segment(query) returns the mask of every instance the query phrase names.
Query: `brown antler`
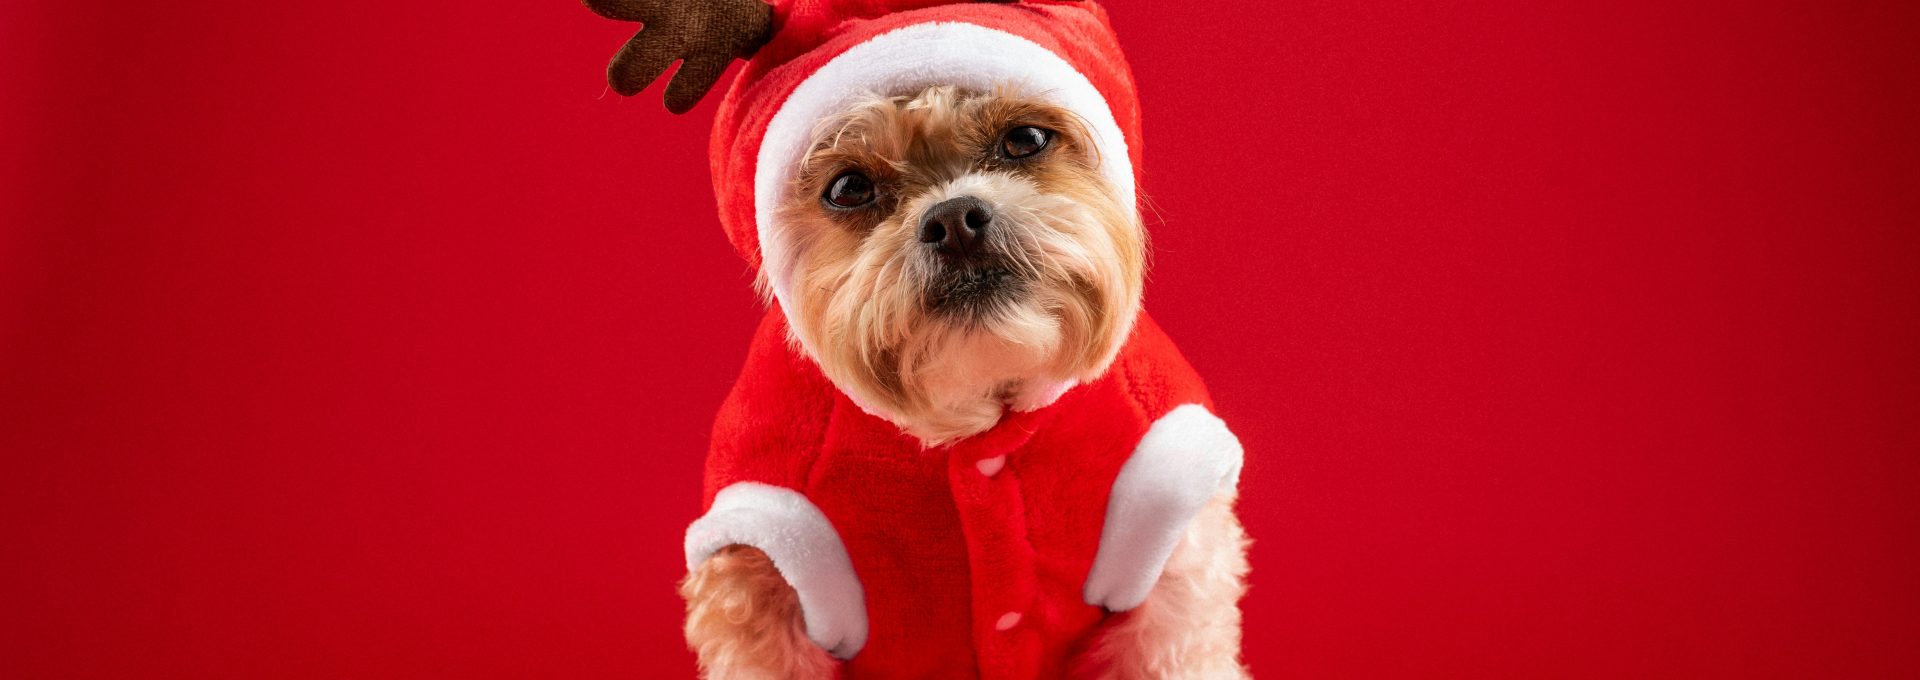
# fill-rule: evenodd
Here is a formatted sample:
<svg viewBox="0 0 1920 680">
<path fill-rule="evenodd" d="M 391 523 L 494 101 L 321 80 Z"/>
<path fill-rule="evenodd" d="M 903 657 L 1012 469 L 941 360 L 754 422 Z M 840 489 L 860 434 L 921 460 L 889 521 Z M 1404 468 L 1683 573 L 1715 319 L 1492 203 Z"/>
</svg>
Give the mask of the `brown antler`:
<svg viewBox="0 0 1920 680">
<path fill-rule="evenodd" d="M 632 96 L 658 77 L 676 60 L 683 63 L 667 87 L 664 100 L 669 111 L 678 114 L 688 111 L 712 88 L 733 59 L 749 57 L 772 36 L 772 7 L 759 0 L 584 0 L 585 5 L 597 14 L 615 20 L 642 22 L 643 26 L 614 57 L 607 68 L 610 86 L 621 95 Z"/>
</svg>

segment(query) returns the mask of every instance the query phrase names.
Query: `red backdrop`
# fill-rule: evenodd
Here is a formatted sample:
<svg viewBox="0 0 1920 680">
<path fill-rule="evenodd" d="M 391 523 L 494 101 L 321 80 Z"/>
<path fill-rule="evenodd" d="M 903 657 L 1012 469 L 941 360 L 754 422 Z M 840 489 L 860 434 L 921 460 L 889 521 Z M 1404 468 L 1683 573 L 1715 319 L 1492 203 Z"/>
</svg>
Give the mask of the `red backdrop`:
<svg viewBox="0 0 1920 680">
<path fill-rule="evenodd" d="M 1246 655 L 1260 677 L 1464 676 L 1909 676 L 1918 671 L 1920 440 L 1920 30 L 1912 3 L 1617 3 L 1116 3 L 1112 11 L 1141 81 L 1156 257 L 1147 304 L 1199 368 L 1250 450 L 1243 514 L 1256 542 Z M 630 101 L 606 93 L 601 66 L 633 27 L 599 19 L 574 3 L 176 2 L 132 12 L 109 3 L 9 2 L 0 6 L 0 509 L 1 675 L 12 677 L 687 677 L 693 665 L 677 634 L 680 531 L 694 516 L 706 434 L 760 309 L 714 218 L 703 152 L 713 101 L 678 119 L 663 112 L 657 87 Z"/>
</svg>

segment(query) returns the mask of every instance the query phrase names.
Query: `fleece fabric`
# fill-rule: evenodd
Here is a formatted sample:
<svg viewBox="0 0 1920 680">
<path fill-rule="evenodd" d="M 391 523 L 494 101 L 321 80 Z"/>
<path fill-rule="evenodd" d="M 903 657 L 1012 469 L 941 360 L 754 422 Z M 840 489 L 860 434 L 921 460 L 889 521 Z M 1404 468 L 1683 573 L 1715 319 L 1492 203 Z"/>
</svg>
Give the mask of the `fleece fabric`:
<svg viewBox="0 0 1920 680">
<path fill-rule="evenodd" d="M 710 508 L 721 491 L 749 482 L 797 491 L 825 516 L 843 544 L 862 588 L 869 631 L 864 645 L 843 667 L 849 678 L 981 678 L 1004 680 L 1064 677 L 1066 664 L 1108 612 L 1086 602 L 1083 592 L 1100 543 L 1114 481 L 1155 421 L 1183 404 L 1212 408 L 1203 384 L 1161 329 L 1144 312 L 1112 368 L 1101 379 L 1074 387 L 1048 408 L 1011 414 L 987 432 L 933 450 L 855 405 L 787 342 L 784 318 L 774 309 L 762 321 L 741 375 L 717 417 L 705 477 L 705 504 Z"/>
</svg>

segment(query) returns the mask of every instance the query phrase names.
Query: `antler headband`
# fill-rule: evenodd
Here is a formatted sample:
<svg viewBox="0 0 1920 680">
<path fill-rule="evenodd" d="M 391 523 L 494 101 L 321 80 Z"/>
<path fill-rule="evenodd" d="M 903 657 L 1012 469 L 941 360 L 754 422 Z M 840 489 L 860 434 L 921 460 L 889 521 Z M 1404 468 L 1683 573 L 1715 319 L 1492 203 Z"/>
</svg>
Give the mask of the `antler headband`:
<svg viewBox="0 0 1920 680">
<path fill-rule="evenodd" d="M 760 0 L 583 0 L 588 8 L 602 16 L 614 20 L 642 22 L 643 26 L 613 58 L 608 67 L 608 80 L 613 90 L 624 96 L 632 96 L 660 76 L 675 60 L 683 63 L 667 87 L 664 100 L 669 111 L 678 114 L 688 111 L 711 89 L 734 58 L 748 58 L 772 36 L 772 7 Z"/>
<path fill-rule="evenodd" d="M 733 60 L 748 58 L 771 39 L 773 31 L 773 7 L 762 0 L 582 0 L 589 9 L 606 18 L 643 23 L 642 30 L 636 33 L 613 58 L 608 67 L 609 85 L 621 95 L 631 97 L 660 76 L 675 60 L 683 63 L 665 91 L 666 107 L 674 114 L 686 113 L 711 89 Z M 1020 0 L 974 0 L 998 4 L 1011 4 Z M 1080 0 L 1052 0 L 1072 3 Z"/>
</svg>

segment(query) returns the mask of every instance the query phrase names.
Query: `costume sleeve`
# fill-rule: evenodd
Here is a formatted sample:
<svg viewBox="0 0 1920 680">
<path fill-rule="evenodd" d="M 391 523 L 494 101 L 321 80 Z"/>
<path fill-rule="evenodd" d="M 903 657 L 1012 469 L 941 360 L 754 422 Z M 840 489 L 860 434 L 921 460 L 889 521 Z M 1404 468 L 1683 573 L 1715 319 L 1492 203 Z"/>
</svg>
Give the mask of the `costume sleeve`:
<svg viewBox="0 0 1920 680">
<path fill-rule="evenodd" d="M 831 387 L 806 358 L 797 356 L 784 340 L 785 329 L 775 309 L 760 326 L 740 377 L 716 418 L 706 469 L 705 514 L 688 527 L 684 547 L 689 571 L 696 569 L 722 547 L 745 544 L 765 552 L 785 580 L 796 589 L 809 639 L 838 658 L 851 658 L 864 646 L 868 627 L 863 591 L 842 540 L 827 517 L 804 494 L 809 473 L 818 456 L 832 402 Z"/>
<path fill-rule="evenodd" d="M 1083 591 L 1085 602 L 1114 611 L 1130 610 L 1144 601 L 1190 522 L 1212 498 L 1236 488 L 1244 457 L 1241 444 L 1221 419 L 1211 413 L 1205 390 L 1195 373 L 1151 319 L 1143 314 L 1132 340 L 1133 350 L 1117 367 L 1142 414 L 1152 422 L 1118 472 L 1110 492 L 1098 548 Z"/>
</svg>

